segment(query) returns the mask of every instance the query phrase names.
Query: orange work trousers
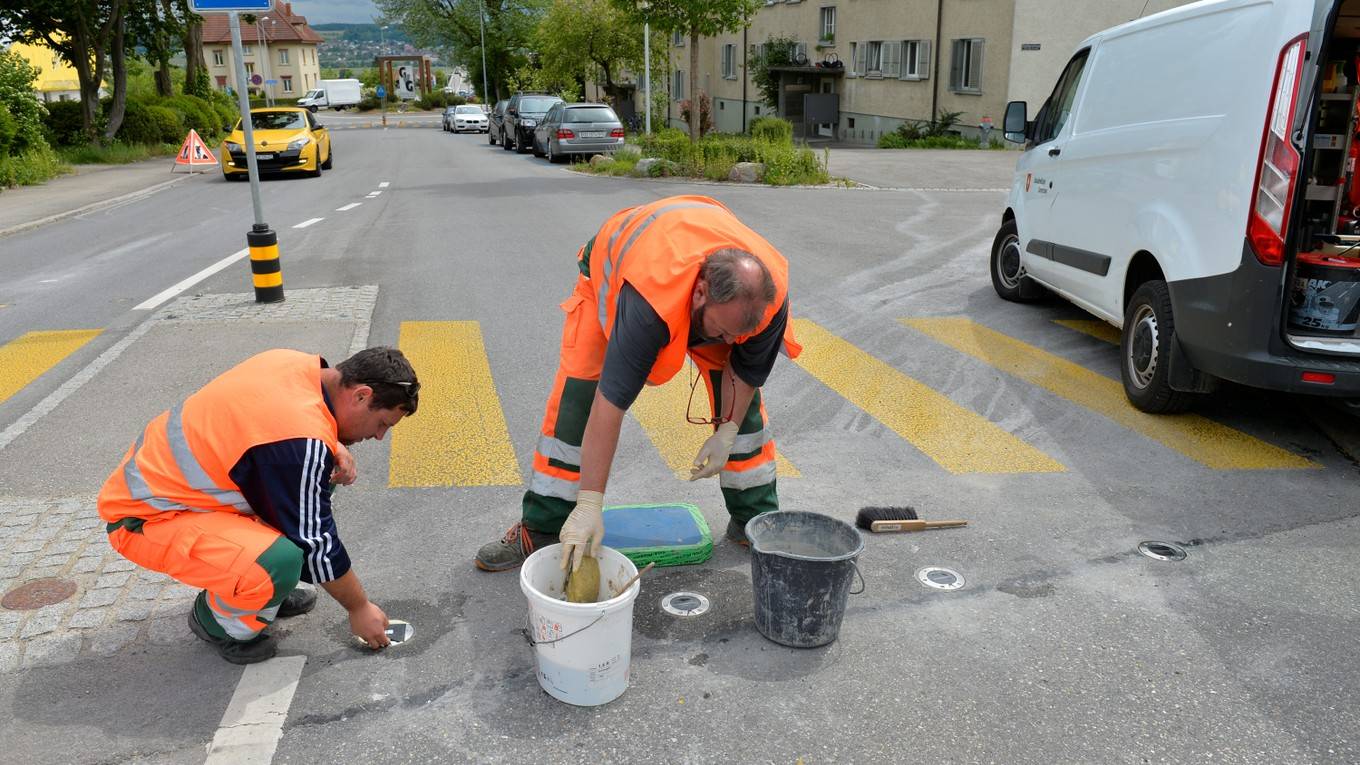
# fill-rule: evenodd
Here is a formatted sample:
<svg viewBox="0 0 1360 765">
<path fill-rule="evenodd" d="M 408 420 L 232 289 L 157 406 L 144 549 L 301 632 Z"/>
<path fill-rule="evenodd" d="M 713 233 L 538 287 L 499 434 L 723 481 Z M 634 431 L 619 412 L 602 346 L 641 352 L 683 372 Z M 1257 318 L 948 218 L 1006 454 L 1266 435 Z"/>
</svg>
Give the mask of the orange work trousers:
<svg viewBox="0 0 1360 765">
<path fill-rule="evenodd" d="M 274 620 L 280 603 L 299 581 L 303 559 L 302 551 L 281 533 L 254 517 L 230 512 L 167 511 L 145 519 L 126 519 L 109 532 L 110 545 L 125 558 L 147 569 L 164 573 L 187 585 L 202 588 L 196 608 L 199 623 L 213 635 L 249 641 Z"/>
<path fill-rule="evenodd" d="M 590 281 L 581 275 L 571 296 L 561 304 L 565 317 L 558 368 L 546 408 L 534 456 L 530 486 L 522 500 L 522 520 L 529 529 L 556 534 L 574 506 L 579 491 L 581 443 L 604 363 L 607 340 L 600 325 L 598 304 Z M 776 447 L 769 431 L 761 393 L 758 389 L 741 422 L 733 450 L 718 479 L 729 514 L 740 524 L 761 513 L 778 509 L 775 468 Z M 731 392 L 721 390 L 721 375 L 731 350 L 730 345 L 716 344 L 689 348 L 689 356 L 699 370 L 708 391 L 710 412 L 732 415 L 723 405 L 723 397 Z"/>
</svg>

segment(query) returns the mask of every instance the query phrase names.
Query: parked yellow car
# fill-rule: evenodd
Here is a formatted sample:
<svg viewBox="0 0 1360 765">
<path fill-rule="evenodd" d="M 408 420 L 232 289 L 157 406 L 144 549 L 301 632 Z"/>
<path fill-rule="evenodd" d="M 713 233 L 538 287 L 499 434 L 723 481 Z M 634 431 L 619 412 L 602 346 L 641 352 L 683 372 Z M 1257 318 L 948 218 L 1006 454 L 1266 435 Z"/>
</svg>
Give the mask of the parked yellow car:
<svg viewBox="0 0 1360 765">
<path fill-rule="evenodd" d="M 305 108 L 286 107 L 252 108 L 251 116 L 257 163 L 261 175 L 268 173 L 304 173 L 312 177 L 319 177 L 324 169 L 331 169 L 333 160 L 329 131 Z M 223 142 L 220 153 L 220 161 L 223 174 L 227 180 L 248 178 L 247 158 L 241 120 Z"/>
</svg>

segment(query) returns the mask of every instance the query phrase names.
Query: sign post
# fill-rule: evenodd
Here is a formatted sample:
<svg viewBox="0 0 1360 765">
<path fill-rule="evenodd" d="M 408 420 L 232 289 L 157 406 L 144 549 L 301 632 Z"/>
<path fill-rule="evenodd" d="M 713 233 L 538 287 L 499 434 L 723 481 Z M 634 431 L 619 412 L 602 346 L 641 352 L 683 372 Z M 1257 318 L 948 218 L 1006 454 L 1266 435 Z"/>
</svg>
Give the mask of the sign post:
<svg viewBox="0 0 1360 765">
<path fill-rule="evenodd" d="M 280 302 L 285 299 L 277 246 L 277 236 L 264 220 L 259 184 L 259 171 L 253 132 L 253 123 L 248 93 L 249 88 L 243 61 L 243 47 L 238 12 L 264 12 L 269 11 L 273 0 L 191 0 L 192 9 L 197 13 L 227 12 L 232 43 L 237 92 L 254 216 L 254 223 L 247 235 L 256 303 Z"/>
</svg>

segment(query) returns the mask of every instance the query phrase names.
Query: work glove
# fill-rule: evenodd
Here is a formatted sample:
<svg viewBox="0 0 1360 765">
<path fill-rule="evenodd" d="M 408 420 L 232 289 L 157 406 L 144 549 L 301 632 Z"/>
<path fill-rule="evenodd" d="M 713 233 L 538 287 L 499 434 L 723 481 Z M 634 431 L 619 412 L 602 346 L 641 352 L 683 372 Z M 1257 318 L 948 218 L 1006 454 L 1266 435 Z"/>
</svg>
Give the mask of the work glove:
<svg viewBox="0 0 1360 765">
<path fill-rule="evenodd" d="M 597 491 L 581 490 L 578 495 L 577 504 L 559 531 L 559 540 L 563 547 L 561 562 L 562 569 L 567 570 L 569 560 L 572 573 L 579 568 L 582 557 L 587 554 L 588 547 L 590 556 L 598 558 L 601 544 L 605 532 L 602 518 L 603 494 Z"/>
<path fill-rule="evenodd" d="M 726 463 L 732 450 L 739 427 L 736 421 L 727 421 L 718 426 L 714 434 L 705 441 L 693 463 L 690 477 L 691 481 L 716 475 Z"/>
</svg>

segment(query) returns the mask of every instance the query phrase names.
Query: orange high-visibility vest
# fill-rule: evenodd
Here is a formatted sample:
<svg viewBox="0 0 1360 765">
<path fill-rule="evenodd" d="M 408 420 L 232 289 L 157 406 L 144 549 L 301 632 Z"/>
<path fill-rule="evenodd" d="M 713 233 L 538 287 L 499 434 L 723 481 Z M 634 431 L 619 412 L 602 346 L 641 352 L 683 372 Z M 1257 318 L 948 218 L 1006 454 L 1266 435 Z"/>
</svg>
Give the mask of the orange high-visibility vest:
<svg viewBox="0 0 1360 765">
<path fill-rule="evenodd" d="M 253 514 L 250 507 L 228 474 L 248 449 L 258 445 L 299 438 L 321 439 L 334 454 L 338 446 L 337 424 L 322 395 L 320 356 L 282 349 L 260 353 L 219 376 L 176 407 L 154 418 L 106 481 L 98 497 L 99 515 L 110 524 L 127 517 L 147 518 L 161 512 L 185 510 Z"/>
<path fill-rule="evenodd" d="M 705 257 L 722 248 L 736 248 L 753 254 L 769 269 L 776 287 L 775 300 L 769 305 L 756 330 L 737 339 L 739 343 L 767 328 L 788 294 L 787 261 L 770 243 L 740 222 L 725 206 L 712 198 L 694 195 L 672 197 L 618 212 L 599 229 L 589 253 L 590 280 L 596 292 L 599 322 L 607 338 L 612 332 L 621 285 L 627 281 L 652 307 L 669 328 L 669 342 L 660 352 L 647 379 L 652 385 L 664 384 L 683 367 L 690 330 L 692 293 Z M 792 359 L 802 350 L 793 338 L 791 322 L 784 333 L 784 352 Z"/>
</svg>

